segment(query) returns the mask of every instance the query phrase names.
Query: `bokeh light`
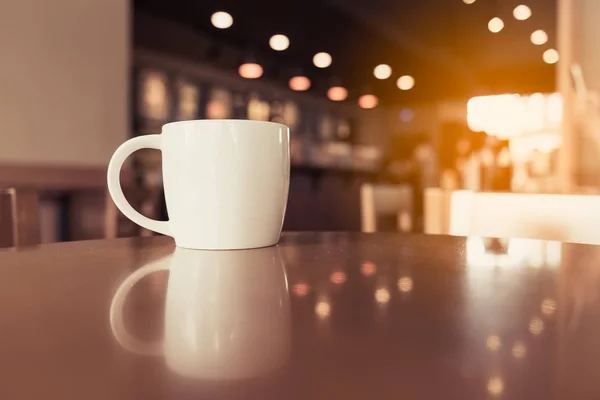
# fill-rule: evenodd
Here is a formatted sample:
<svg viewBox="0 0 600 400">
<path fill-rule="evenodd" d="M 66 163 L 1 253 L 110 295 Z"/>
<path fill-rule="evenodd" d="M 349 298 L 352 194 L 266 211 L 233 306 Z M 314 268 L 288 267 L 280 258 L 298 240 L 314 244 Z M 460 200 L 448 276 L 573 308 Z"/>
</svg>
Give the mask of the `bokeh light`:
<svg viewBox="0 0 600 400">
<path fill-rule="evenodd" d="M 342 284 L 346 281 L 347 277 L 345 272 L 341 271 L 334 271 L 330 276 L 330 280 L 333 284 L 340 285 Z"/>
<path fill-rule="evenodd" d="M 375 294 L 375 298 L 377 302 L 381 304 L 385 304 L 389 302 L 391 295 L 390 297 L 390 293 L 386 288 L 381 288 L 376 290 Z"/>
<path fill-rule="evenodd" d="M 497 33 L 501 31 L 504 27 L 504 23 L 501 18 L 495 17 L 488 22 L 488 29 L 493 33 Z"/>
<path fill-rule="evenodd" d="M 290 89 L 294 90 L 295 91 L 304 91 L 308 90 L 311 86 L 311 82 L 310 79 L 304 76 L 295 76 L 290 79 L 289 84 Z"/>
<path fill-rule="evenodd" d="M 262 66 L 256 63 L 245 63 L 239 66 L 238 71 L 240 76 L 247 79 L 256 79 L 261 77 L 263 73 L 263 69 Z"/>
<path fill-rule="evenodd" d="M 547 298 L 541 303 L 541 310 L 544 315 L 549 316 L 553 314 L 556 310 L 556 303 L 553 299 Z"/>
<path fill-rule="evenodd" d="M 414 117 L 414 111 L 410 108 L 403 108 L 400 112 L 400 119 L 404 122 L 411 122 Z"/>
<path fill-rule="evenodd" d="M 316 67 L 321 68 L 326 68 L 330 66 L 332 62 L 332 59 L 331 55 L 325 52 L 320 52 L 316 54 L 315 54 L 313 58 L 313 62 Z"/>
<path fill-rule="evenodd" d="M 376 107 L 378 103 L 378 99 L 375 95 L 367 94 L 359 97 L 358 102 L 359 106 L 364 109 L 372 109 Z"/>
<path fill-rule="evenodd" d="M 392 70 L 390 66 L 386 64 L 380 64 L 375 67 L 373 72 L 375 77 L 382 80 L 390 77 L 392 73 Z"/>
<path fill-rule="evenodd" d="M 517 359 L 521 359 L 525 357 L 526 355 L 526 348 L 524 344 L 520 341 L 516 341 L 513 346 L 511 352 L 512 356 Z"/>
<path fill-rule="evenodd" d="M 462 1 L 466 4 L 472 4 L 477 0 L 464 0 Z"/>
<path fill-rule="evenodd" d="M 409 90 L 413 88 L 415 83 L 415 81 L 413 77 L 409 75 L 405 75 L 400 77 L 397 81 L 397 85 L 399 89 L 404 90 Z"/>
<path fill-rule="evenodd" d="M 499 336 L 495 335 L 492 335 L 487 338 L 486 343 L 487 348 L 491 351 L 495 352 L 499 350 L 501 346 L 501 340 Z"/>
<path fill-rule="evenodd" d="M 347 90 L 343 87 L 339 86 L 334 86 L 329 89 L 327 93 L 328 98 L 333 101 L 342 101 L 346 99 L 348 95 L 348 94 Z"/>
<path fill-rule="evenodd" d="M 218 11 L 220 12 L 215 12 L 211 17 L 211 22 L 213 26 L 219 29 L 226 29 L 232 26 L 233 22 L 233 20 L 232 16 L 228 13 L 223 11 Z"/>
<path fill-rule="evenodd" d="M 541 45 L 545 44 L 548 40 L 548 36 L 546 32 L 545 31 L 540 29 L 533 32 L 530 37 L 531 42 L 535 45 Z"/>
<path fill-rule="evenodd" d="M 360 271 L 363 276 L 368 277 L 373 276 L 376 272 L 377 269 L 376 264 L 370 261 L 363 261 L 361 264 Z"/>
<path fill-rule="evenodd" d="M 409 277 L 401 277 L 398 281 L 397 285 L 399 290 L 402 292 L 407 293 L 413 290 L 413 280 Z"/>
<path fill-rule="evenodd" d="M 331 307 L 329 303 L 322 301 L 318 303 L 317 303 L 315 307 L 315 313 L 319 318 L 323 319 L 328 318 L 331 312 Z"/>
<path fill-rule="evenodd" d="M 500 396 L 502 393 L 504 389 L 504 384 L 503 380 L 499 377 L 493 377 L 488 380 L 487 389 L 490 394 L 494 396 Z"/>
<path fill-rule="evenodd" d="M 543 54 L 543 60 L 548 64 L 553 64 L 559 61 L 559 53 L 554 49 L 547 49 Z"/>
<path fill-rule="evenodd" d="M 531 9 L 528 6 L 524 5 L 519 5 L 514 8 L 513 13 L 514 18 L 521 21 L 526 20 L 531 17 L 532 13 Z"/>
<path fill-rule="evenodd" d="M 307 295 L 310 291 L 310 287 L 307 283 L 303 282 L 299 282 L 293 285 L 292 285 L 291 289 L 293 294 L 299 297 L 303 297 Z"/>
<path fill-rule="evenodd" d="M 535 336 L 539 335 L 543 332 L 544 328 L 544 322 L 540 319 L 536 317 L 531 320 L 529 324 L 529 332 Z"/>
<path fill-rule="evenodd" d="M 277 51 L 281 51 L 286 50 L 289 46 L 290 42 L 287 36 L 286 36 L 282 34 L 276 34 L 271 37 L 269 41 L 269 44 L 272 49 Z"/>
</svg>

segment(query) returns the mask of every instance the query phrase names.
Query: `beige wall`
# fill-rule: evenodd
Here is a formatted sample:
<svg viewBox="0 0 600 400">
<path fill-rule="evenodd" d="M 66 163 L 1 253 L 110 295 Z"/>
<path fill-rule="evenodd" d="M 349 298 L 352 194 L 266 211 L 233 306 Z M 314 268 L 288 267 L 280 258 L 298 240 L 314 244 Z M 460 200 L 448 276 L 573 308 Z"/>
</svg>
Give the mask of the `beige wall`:
<svg viewBox="0 0 600 400">
<path fill-rule="evenodd" d="M 128 134 L 129 1 L 124 0 L 19 0 L 2 2 L 0 8 L 0 164 L 14 163 L 99 166 L 105 165 L 116 146 L 127 138 Z"/>
</svg>

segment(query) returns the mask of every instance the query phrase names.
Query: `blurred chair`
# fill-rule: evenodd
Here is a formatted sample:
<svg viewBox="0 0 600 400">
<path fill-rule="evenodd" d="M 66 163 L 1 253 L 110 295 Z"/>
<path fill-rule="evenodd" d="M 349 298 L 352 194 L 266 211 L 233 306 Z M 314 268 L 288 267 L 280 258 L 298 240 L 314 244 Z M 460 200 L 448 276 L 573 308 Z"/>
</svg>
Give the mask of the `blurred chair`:
<svg viewBox="0 0 600 400">
<path fill-rule="evenodd" d="M 396 230 L 403 232 L 408 232 L 412 230 L 413 220 L 413 195 L 412 188 L 406 185 L 369 184 L 362 184 L 360 193 L 361 213 L 361 228 L 362 232 L 375 232 L 382 229 L 378 225 L 378 220 L 382 217 L 390 216 L 395 218 Z"/>
<path fill-rule="evenodd" d="M 37 191 L 25 189 L 0 189 L 0 247 L 9 247 L 35 245 L 40 243 L 40 228 L 39 205 L 39 199 Z"/>
<path fill-rule="evenodd" d="M 448 234 L 462 236 L 478 236 L 502 238 L 514 237 L 591 244 L 600 244 L 600 196 L 581 195 L 507 193 L 474 192 L 468 191 L 444 191 L 428 189 L 425 193 L 425 209 L 426 215 L 425 232 L 431 234 Z"/>
<path fill-rule="evenodd" d="M 453 191 L 451 190 L 439 188 L 426 188 L 424 191 L 424 232 L 427 234 L 450 234 L 450 197 Z"/>
</svg>

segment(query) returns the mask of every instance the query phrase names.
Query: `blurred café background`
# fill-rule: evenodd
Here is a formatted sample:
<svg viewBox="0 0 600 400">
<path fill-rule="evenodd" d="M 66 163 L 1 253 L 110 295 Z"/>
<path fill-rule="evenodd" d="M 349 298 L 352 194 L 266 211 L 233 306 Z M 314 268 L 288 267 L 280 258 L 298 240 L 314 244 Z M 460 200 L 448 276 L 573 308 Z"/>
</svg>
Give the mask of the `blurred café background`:
<svg viewBox="0 0 600 400">
<path fill-rule="evenodd" d="M 183 0 L 21 0 L 0 5 L 1 95 L 0 187 L 35 194 L 33 224 L 39 224 L 41 243 L 149 234 L 122 217 L 107 196 L 104 172 L 114 149 L 130 137 L 159 132 L 163 123 L 180 120 L 237 118 L 281 122 L 291 127 L 292 147 L 291 187 L 284 230 L 393 231 L 437 233 L 473 233 L 477 224 L 500 225 L 523 216 L 567 214 L 571 222 L 600 227 L 600 201 L 593 195 L 600 191 L 600 72 L 600 47 L 594 43 L 600 32 L 600 2 L 596 0 L 312 0 L 297 1 Z M 158 151 L 146 151 L 135 154 L 122 178 L 130 201 L 147 216 L 166 219 Z M 538 227 L 524 236 L 543 236 Z"/>
</svg>

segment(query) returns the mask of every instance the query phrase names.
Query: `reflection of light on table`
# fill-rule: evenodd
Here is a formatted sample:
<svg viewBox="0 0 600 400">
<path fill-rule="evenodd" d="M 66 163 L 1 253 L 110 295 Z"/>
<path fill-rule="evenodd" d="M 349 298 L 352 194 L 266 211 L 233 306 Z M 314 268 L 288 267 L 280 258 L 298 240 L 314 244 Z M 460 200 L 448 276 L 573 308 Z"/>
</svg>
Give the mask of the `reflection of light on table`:
<svg viewBox="0 0 600 400">
<path fill-rule="evenodd" d="M 537 336 L 541 334 L 544 329 L 544 322 L 540 319 L 536 317 L 531 320 L 529 324 L 529 331 L 535 336 Z"/>
<path fill-rule="evenodd" d="M 495 335 L 492 335 L 487 338 L 486 343 L 487 347 L 490 351 L 495 352 L 499 350 L 501 346 L 501 342 L 500 337 L 499 337 Z"/>
<path fill-rule="evenodd" d="M 384 288 L 381 288 L 376 290 L 375 294 L 375 298 L 378 303 L 383 304 L 387 304 L 389 301 L 391 296 L 388 290 Z"/>
<path fill-rule="evenodd" d="M 516 341 L 513 346 L 511 352 L 512 356 L 517 359 L 521 359 L 525 357 L 526 353 L 526 349 L 525 345 L 521 342 L 520 341 Z"/>
<path fill-rule="evenodd" d="M 522 266 L 532 267 L 555 266 L 559 265 L 562 257 L 562 246 L 560 242 L 547 242 L 529 239 L 508 239 L 507 250 L 505 254 L 499 254 L 489 253 L 486 248 L 484 239 L 479 237 L 468 237 L 466 245 L 466 260 L 468 265 L 474 267 L 503 267 L 508 268 Z"/>
<path fill-rule="evenodd" d="M 328 318 L 331 312 L 331 307 L 329 303 L 323 301 L 318 303 L 317 302 L 315 309 L 315 313 L 319 318 L 323 319 Z"/>
<path fill-rule="evenodd" d="M 308 294 L 310 290 L 310 286 L 304 282 L 300 282 L 293 285 L 292 286 L 292 293 L 297 296 L 299 297 L 303 297 L 307 295 Z"/>
<path fill-rule="evenodd" d="M 406 211 L 403 211 L 399 214 L 398 219 L 398 227 L 399 225 L 401 231 L 404 232 L 410 232 L 412 229 L 412 219 L 410 213 Z"/>
<path fill-rule="evenodd" d="M 411 278 L 409 277 L 403 277 L 398 280 L 398 289 L 402 292 L 407 293 L 411 291 L 412 291 L 413 286 L 413 282 Z"/>
<path fill-rule="evenodd" d="M 488 380 L 487 389 L 489 393 L 495 396 L 497 396 L 501 395 L 504 389 L 504 385 L 503 380 L 499 377 L 493 377 Z"/>
<path fill-rule="evenodd" d="M 344 283 L 346 280 L 346 276 L 345 272 L 341 271 L 335 271 L 337 272 L 333 272 L 330 276 L 330 281 L 334 284 L 340 285 Z"/>
<path fill-rule="evenodd" d="M 541 305 L 541 310 L 543 314 L 548 316 L 553 315 L 556 309 L 556 302 L 552 299 L 549 298 L 544 300 L 543 301 Z"/>
<path fill-rule="evenodd" d="M 376 264 L 370 261 L 363 261 L 361 265 L 360 270 L 361 274 L 367 277 L 369 277 L 375 274 L 377 269 Z"/>
</svg>

